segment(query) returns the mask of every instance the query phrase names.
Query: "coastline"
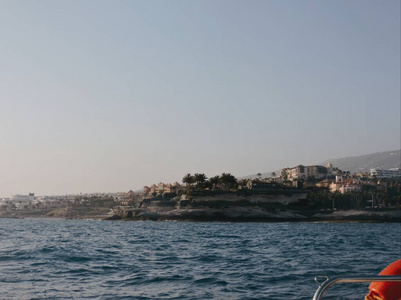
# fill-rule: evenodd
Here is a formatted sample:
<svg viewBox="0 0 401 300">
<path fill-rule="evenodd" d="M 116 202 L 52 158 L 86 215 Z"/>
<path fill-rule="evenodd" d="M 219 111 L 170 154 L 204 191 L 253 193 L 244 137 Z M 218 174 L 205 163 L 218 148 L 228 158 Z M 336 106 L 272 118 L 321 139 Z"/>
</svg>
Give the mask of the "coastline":
<svg viewBox="0 0 401 300">
<path fill-rule="evenodd" d="M 189 222 L 289 222 L 320 222 L 334 223 L 342 222 L 351 223 L 355 222 L 364 223 L 401 223 L 401 210 L 379 209 L 344 210 L 319 212 L 313 211 L 282 211 L 270 212 L 259 209 L 253 211 L 248 209 L 247 213 L 241 213 L 237 208 L 234 213 L 232 210 L 225 210 L 207 209 L 185 209 L 169 211 L 168 210 L 154 211 L 149 211 L 141 209 L 128 209 L 120 210 L 120 214 L 112 213 L 111 211 L 107 214 L 94 214 L 93 212 L 83 213 L 71 213 L 67 215 L 56 215 L 50 212 L 41 212 L 23 211 L 8 213 L 1 212 L 0 219 L 14 219 L 37 218 L 68 220 L 92 220 L 115 221 L 166 221 Z"/>
<path fill-rule="evenodd" d="M 183 195 L 172 198 L 154 198 L 144 199 L 135 207 L 118 207 L 113 210 L 114 214 L 105 220 L 116 220 L 133 221 L 140 220 L 163 221 L 181 221 L 214 222 L 218 221 L 229 222 L 375 222 L 379 223 L 386 222 L 401 222 L 401 208 L 372 208 L 341 210 L 315 207 L 310 206 L 304 201 L 307 193 L 297 190 L 292 192 L 258 193 L 236 193 L 230 192 L 215 194 L 201 194 Z"/>
<path fill-rule="evenodd" d="M 127 210 L 106 219 L 107 220 L 136 221 L 143 221 L 147 220 L 154 221 L 176 221 L 199 222 L 291 222 L 355 222 L 378 223 L 401 223 L 401 210 L 362 210 L 332 211 L 323 213 L 312 211 L 306 211 L 302 212 L 296 211 L 262 212 L 259 210 L 256 212 L 239 213 L 238 211 L 226 210 L 227 211 L 208 209 L 199 210 L 162 211 L 154 211 L 150 212 L 135 209 L 131 210 Z"/>
<path fill-rule="evenodd" d="M 94 220 L 121 221 L 170 221 L 193 222 L 350 222 L 401 223 L 401 207 L 385 208 L 366 208 L 342 210 L 314 207 L 305 202 L 306 193 L 294 191 L 283 193 L 236 193 L 232 192 L 184 195 L 172 197 L 145 198 L 135 203 L 135 206 L 110 206 L 68 205 L 63 207 L 34 210 L 0 210 L 0 218 L 43 218 L 77 220 L 90 219 Z"/>
</svg>

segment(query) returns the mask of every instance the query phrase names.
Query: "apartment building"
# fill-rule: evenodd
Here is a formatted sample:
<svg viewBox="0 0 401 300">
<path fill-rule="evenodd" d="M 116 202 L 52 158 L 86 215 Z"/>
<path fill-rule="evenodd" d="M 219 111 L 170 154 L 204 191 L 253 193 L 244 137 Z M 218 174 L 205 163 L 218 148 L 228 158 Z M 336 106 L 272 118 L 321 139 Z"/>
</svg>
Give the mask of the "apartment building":
<svg viewBox="0 0 401 300">
<path fill-rule="evenodd" d="M 375 176 L 377 178 L 394 178 L 401 177 L 401 169 L 399 168 L 384 169 L 375 168 L 377 169 L 372 169 L 370 170 L 370 174 L 371 176 Z"/>
<path fill-rule="evenodd" d="M 165 183 L 160 182 L 156 185 L 157 184 L 152 184 L 150 187 L 146 186 L 143 187 L 143 193 L 145 197 L 148 196 L 157 195 L 161 195 L 164 193 L 174 193 L 178 194 L 183 191 L 186 188 L 178 183 L 179 182 L 165 184 Z"/>
<path fill-rule="evenodd" d="M 318 179 L 320 178 L 324 178 L 328 176 L 335 175 L 333 166 L 330 162 L 326 166 L 314 165 L 309 166 L 299 165 L 292 168 L 286 168 L 282 169 L 280 173 L 282 178 L 285 178 L 292 181 L 302 179 L 306 179 L 309 177 L 313 177 Z"/>
</svg>

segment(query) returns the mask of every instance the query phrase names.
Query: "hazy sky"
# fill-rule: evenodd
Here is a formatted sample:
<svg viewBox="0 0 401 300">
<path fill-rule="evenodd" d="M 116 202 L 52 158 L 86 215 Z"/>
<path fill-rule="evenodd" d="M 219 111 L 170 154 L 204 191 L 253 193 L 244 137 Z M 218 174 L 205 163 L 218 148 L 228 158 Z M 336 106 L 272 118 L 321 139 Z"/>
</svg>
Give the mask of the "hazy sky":
<svg viewBox="0 0 401 300">
<path fill-rule="evenodd" d="M 32 192 L 38 195 L 135 190 L 152 183 L 180 181 L 186 173 L 202 172 L 210 177 L 225 172 L 240 176 L 276 170 L 288 166 L 318 163 L 327 159 L 400 149 L 400 1 L 377 0 L 345 1 L 231 1 L 184 0 L 156 1 L 38 1 L 0 0 L 0 196 Z"/>
</svg>

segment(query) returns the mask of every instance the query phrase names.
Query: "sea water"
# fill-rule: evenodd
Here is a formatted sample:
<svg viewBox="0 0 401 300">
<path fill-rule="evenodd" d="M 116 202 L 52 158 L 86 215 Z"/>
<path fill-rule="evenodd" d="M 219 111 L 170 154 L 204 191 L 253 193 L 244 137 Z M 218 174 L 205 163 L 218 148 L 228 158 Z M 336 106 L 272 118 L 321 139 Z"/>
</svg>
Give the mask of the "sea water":
<svg viewBox="0 0 401 300">
<path fill-rule="evenodd" d="M 158 222 L 136 222 L 40 219 L 0 219 L 0 299 L 307 299 L 311 299 L 317 287 L 313 277 L 320 275 L 335 276 L 375 275 L 388 264 L 401 256 L 401 224 L 335 223 L 234 223 Z M 326 293 L 323 299 L 362 299 L 368 290 L 368 284 L 352 284 L 346 283 L 337 285 Z"/>
</svg>

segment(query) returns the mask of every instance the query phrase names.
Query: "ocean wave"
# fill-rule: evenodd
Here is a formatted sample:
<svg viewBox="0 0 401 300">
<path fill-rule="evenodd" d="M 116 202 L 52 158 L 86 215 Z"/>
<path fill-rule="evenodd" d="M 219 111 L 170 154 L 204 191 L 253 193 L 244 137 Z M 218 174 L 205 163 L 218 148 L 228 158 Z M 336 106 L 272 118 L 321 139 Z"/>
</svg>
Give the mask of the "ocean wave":
<svg viewBox="0 0 401 300">
<path fill-rule="evenodd" d="M 196 223 L 174 222 L 96 222 L 79 220 L 0 220 L 3 241 L 0 245 L 0 281 L 3 299 L 231 299 L 310 300 L 317 287 L 313 279 L 317 275 L 339 276 L 352 275 L 375 275 L 390 262 L 398 258 L 401 251 L 401 239 L 399 235 L 400 224 L 372 224 L 252 223 Z M 367 290 L 367 284 L 334 287 L 324 299 L 362 299 Z"/>
</svg>

